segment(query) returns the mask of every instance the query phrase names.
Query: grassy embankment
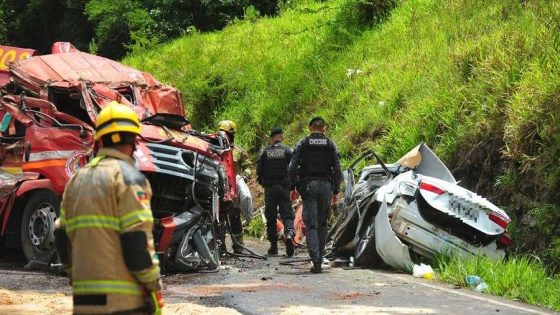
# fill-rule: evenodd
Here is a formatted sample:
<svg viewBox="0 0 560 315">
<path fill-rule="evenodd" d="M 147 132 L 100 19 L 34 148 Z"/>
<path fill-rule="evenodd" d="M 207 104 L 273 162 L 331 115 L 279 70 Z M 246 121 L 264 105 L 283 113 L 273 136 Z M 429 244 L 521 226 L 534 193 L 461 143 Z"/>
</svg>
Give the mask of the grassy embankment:
<svg viewBox="0 0 560 315">
<path fill-rule="evenodd" d="M 436 278 L 448 283 L 461 286 L 468 286 L 465 277 L 468 275 L 478 275 L 482 280 L 488 284 L 488 288 L 487 292 L 491 294 L 522 301 L 526 303 L 537 305 L 559 311 L 560 309 L 560 277 L 551 275 L 547 273 L 541 262 L 532 257 L 526 256 L 510 257 L 506 262 L 496 262 L 480 257 L 466 260 L 457 258 L 446 258 L 438 260 L 435 265 L 436 274 Z"/>
<path fill-rule="evenodd" d="M 220 32 L 187 36 L 149 52 L 132 54 L 124 62 L 153 73 L 160 79 L 181 89 L 194 125 L 201 129 L 211 129 L 217 120 L 225 118 L 235 119 L 240 127 L 238 142 L 255 152 L 260 148 L 270 127 L 281 124 L 287 131 L 287 142 L 293 144 L 304 134 L 307 121 L 312 115 L 320 114 L 329 120 L 329 134 L 336 140 L 345 159 L 349 160 L 357 153 L 374 146 L 387 161 L 393 161 L 421 141 L 427 142 L 446 163 L 465 187 L 476 191 L 503 207 L 514 220 L 510 226 L 517 255 L 535 254 L 556 273 L 560 259 L 560 123 L 560 4 L 554 1 L 536 0 L 495 0 L 485 1 L 463 0 L 424 0 L 390 1 L 331 0 L 327 1 L 298 1 L 275 18 L 249 18 L 231 25 Z M 460 283 L 466 272 L 493 272 L 485 278 L 492 292 L 559 309 L 558 278 L 549 281 L 539 265 L 532 264 L 521 273 L 551 284 L 552 291 L 539 290 L 514 271 L 524 258 L 511 259 L 504 268 L 492 268 L 455 261 L 442 265 L 441 273 L 444 280 Z M 516 288 L 505 292 L 502 288 Z"/>
</svg>

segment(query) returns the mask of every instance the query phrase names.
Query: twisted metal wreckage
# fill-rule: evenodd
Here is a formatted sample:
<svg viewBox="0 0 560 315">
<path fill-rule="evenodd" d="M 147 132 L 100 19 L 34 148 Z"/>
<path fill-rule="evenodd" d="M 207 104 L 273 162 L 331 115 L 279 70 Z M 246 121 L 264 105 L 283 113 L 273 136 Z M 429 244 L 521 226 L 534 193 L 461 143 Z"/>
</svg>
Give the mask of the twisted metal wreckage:
<svg viewBox="0 0 560 315">
<path fill-rule="evenodd" d="M 139 169 L 149 178 L 153 191 L 152 207 L 155 220 L 154 237 L 162 264 L 167 271 L 185 271 L 203 268 L 214 269 L 219 265 L 218 247 L 224 231 L 224 223 L 220 216 L 229 209 L 237 195 L 235 172 L 230 144 L 224 134 L 204 134 L 192 129 L 185 115 L 183 103 L 177 89 L 159 82 L 151 75 L 105 58 L 81 52 L 68 43 L 53 43 L 52 54 L 38 56 L 34 50 L 0 46 L 0 143 L 0 246 L 22 248 L 26 259 L 33 265 L 47 265 L 55 260 L 53 228 L 59 212 L 59 203 L 66 183 L 73 174 L 90 160 L 96 150 L 93 135 L 96 118 L 99 111 L 114 100 L 134 108 L 142 122 L 142 133 L 135 155 Z"/>
<path fill-rule="evenodd" d="M 507 229 L 510 219 L 506 213 L 486 199 L 460 186 L 449 170 L 425 144 L 421 143 L 395 163 L 386 165 L 373 150 L 366 153 L 355 161 L 345 173 L 346 187 L 344 204 L 341 212 L 328 234 L 330 258 L 354 259 L 357 265 L 367 267 L 376 267 L 387 265 L 401 270 L 412 271 L 414 263 L 441 255 L 458 255 L 463 257 L 482 255 L 494 260 L 502 260 L 511 241 Z M 377 164 L 364 167 L 357 177 L 353 168 L 362 161 L 373 157 L 377 160 Z"/>
</svg>

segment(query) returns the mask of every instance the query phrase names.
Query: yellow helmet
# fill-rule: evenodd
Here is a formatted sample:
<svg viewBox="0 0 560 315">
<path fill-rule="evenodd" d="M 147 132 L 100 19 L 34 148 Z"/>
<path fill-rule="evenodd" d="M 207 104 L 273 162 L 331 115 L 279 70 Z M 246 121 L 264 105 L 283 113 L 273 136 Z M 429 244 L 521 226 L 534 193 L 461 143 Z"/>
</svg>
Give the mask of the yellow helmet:
<svg viewBox="0 0 560 315">
<path fill-rule="evenodd" d="M 95 140 L 97 140 L 106 135 L 121 132 L 126 132 L 138 135 L 140 134 L 141 127 L 139 119 L 136 113 L 132 109 L 127 106 L 114 101 L 101 110 L 97 118 Z M 113 142 L 119 142 L 119 140 Z"/>
<path fill-rule="evenodd" d="M 234 134 L 236 133 L 237 129 L 236 123 L 230 120 L 224 120 L 220 122 L 219 121 L 218 128 L 219 130 Z"/>
</svg>

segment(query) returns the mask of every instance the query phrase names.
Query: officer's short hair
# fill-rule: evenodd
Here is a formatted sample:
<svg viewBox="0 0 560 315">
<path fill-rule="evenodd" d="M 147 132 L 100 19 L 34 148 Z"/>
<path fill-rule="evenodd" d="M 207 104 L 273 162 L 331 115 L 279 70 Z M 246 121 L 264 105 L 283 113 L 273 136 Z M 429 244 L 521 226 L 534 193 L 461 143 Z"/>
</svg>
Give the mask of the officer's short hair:
<svg viewBox="0 0 560 315">
<path fill-rule="evenodd" d="M 275 127 L 273 128 L 272 128 L 269 134 L 270 137 L 272 137 L 279 134 L 283 134 L 283 131 L 281 127 Z"/>
<path fill-rule="evenodd" d="M 317 116 L 313 118 L 312 118 L 309 124 L 309 127 L 318 128 L 316 129 L 321 129 L 325 127 L 325 121 L 322 117 L 318 116 Z"/>
<path fill-rule="evenodd" d="M 131 144 L 131 145 L 135 143 L 137 135 L 133 133 L 125 132 L 120 132 L 118 133 L 119 137 L 118 136 L 119 141 L 114 141 L 115 138 L 113 136 L 115 133 L 108 134 L 101 137 L 101 139 L 103 146 L 104 147 L 108 148 L 109 147 L 113 147 L 119 145 Z"/>
</svg>

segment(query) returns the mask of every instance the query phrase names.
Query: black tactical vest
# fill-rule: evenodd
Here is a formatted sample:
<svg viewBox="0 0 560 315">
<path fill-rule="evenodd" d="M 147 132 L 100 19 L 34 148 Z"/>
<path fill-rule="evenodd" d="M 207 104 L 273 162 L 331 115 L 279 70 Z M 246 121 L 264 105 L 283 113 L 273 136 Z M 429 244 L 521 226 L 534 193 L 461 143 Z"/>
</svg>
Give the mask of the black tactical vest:
<svg viewBox="0 0 560 315">
<path fill-rule="evenodd" d="M 279 143 L 277 143 L 267 147 L 263 152 L 264 164 L 264 174 L 263 179 L 267 182 L 281 182 L 287 180 L 287 171 L 289 160 L 288 152 L 287 147 Z"/>
<path fill-rule="evenodd" d="M 332 141 L 321 133 L 315 133 L 303 139 L 301 150 L 299 176 L 313 178 L 318 178 L 330 180 L 331 176 L 331 168 L 333 163 L 332 159 L 334 147 Z"/>
</svg>

